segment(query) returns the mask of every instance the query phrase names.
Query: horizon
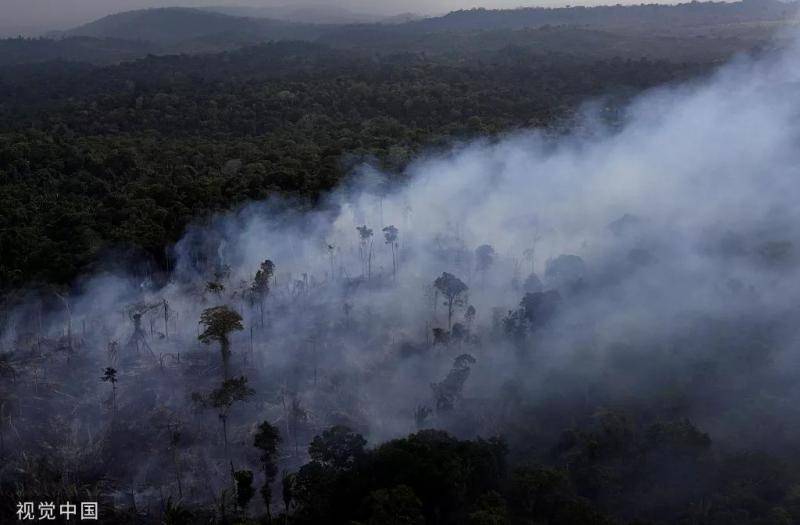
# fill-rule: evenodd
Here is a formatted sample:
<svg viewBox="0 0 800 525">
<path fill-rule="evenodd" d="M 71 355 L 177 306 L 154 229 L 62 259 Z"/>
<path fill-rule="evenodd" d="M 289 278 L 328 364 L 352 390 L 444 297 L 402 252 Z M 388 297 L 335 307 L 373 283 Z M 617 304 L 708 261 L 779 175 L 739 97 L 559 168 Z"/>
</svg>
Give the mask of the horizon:
<svg viewBox="0 0 800 525">
<path fill-rule="evenodd" d="M 410 0 L 395 8 L 396 2 L 369 2 L 365 0 L 336 0 L 324 3 L 312 1 L 295 4 L 284 0 L 255 0 L 251 2 L 236 0 L 190 0 L 174 3 L 149 0 L 114 0 L 110 1 L 86 0 L 68 0 L 60 2 L 53 0 L 2 0 L 6 17 L 0 23 L 0 37 L 17 36 L 37 36 L 47 32 L 70 29 L 105 17 L 123 12 L 144 9 L 177 7 L 192 8 L 227 7 L 232 8 L 268 8 L 283 9 L 290 7 L 300 9 L 308 7 L 342 9 L 357 15 L 378 19 L 407 14 L 412 14 L 424 17 L 440 16 L 453 11 L 478 8 L 493 9 L 505 9 L 547 7 L 566 7 L 614 5 L 669 4 L 685 3 L 678 1 L 648 1 L 634 0 L 615 2 L 602 0 L 572 1 L 548 1 L 526 2 L 519 0 L 484 0 L 480 2 L 465 0 L 449 0 L 432 2 L 427 0 Z"/>
</svg>

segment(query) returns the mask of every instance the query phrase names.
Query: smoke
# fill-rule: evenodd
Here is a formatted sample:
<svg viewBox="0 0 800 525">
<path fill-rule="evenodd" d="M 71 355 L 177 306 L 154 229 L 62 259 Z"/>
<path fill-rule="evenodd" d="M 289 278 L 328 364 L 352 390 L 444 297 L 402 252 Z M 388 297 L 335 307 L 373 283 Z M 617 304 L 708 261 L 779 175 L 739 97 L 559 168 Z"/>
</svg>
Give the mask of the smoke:
<svg viewBox="0 0 800 525">
<path fill-rule="evenodd" d="M 537 130 L 469 143 L 415 160 L 400 181 L 367 165 L 311 212 L 277 200 L 255 203 L 190 228 L 173 250 L 175 266 L 166 285 L 141 277 L 143 271 L 102 273 L 82 279 L 78 291 L 62 303 L 37 293 L 11 314 L 0 337 L 1 348 L 12 351 L 17 374 L 6 390 L 15 392 L 17 447 L 35 447 L 46 417 L 36 404 L 62 410 L 72 401 L 31 394 L 67 383 L 82 399 L 71 415 L 76 437 L 101 432 L 109 416 L 99 408 L 109 388 L 98 379 L 103 366 L 120 368 L 118 407 L 133 422 L 164 408 L 195 431 L 193 462 L 199 472 L 207 462 L 202 436 L 215 443 L 214 418 L 199 426 L 188 399 L 190 392 L 209 390 L 220 378 L 218 350 L 199 343 L 197 322 L 203 309 L 225 303 L 241 313 L 245 330 L 232 334 L 233 369 L 247 376 L 257 395 L 234 410 L 232 441 L 239 459 L 246 458 L 252 423 L 268 419 L 284 430 L 284 442 L 301 450 L 316 431 L 343 422 L 364 433 L 372 444 L 416 430 L 414 410 L 425 405 L 434 412 L 423 424 L 469 436 L 508 431 L 521 416 L 508 408 L 515 398 L 531 409 L 568 407 L 574 412 L 552 417 L 566 424 L 572 416 L 589 417 L 599 407 L 627 408 L 649 403 L 690 418 L 724 447 L 763 447 L 763 431 L 772 431 L 771 448 L 796 448 L 798 412 L 798 253 L 800 178 L 800 56 L 794 47 L 776 56 L 735 60 L 707 79 L 647 92 L 628 107 L 621 124 L 610 126 L 589 109 L 575 133 L 556 136 Z M 254 277 L 265 258 L 277 265 L 262 311 L 251 290 Z M 447 298 L 433 283 L 445 271 L 468 285 L 449 316 Z M 437 407 L 431 383 L 454 388 L 454 407 Z M 152 305 L 142 315 L 143 343 L 136 339 L 130 304 Z M 527 292 L 557 291 L 559 295 L 537 296 L 527 318 L 520 303 Z M 465 352 L 475 357 L 467 375 L 453 360 Z M 383 229 L 397 227 L 399 239 L 387 243 Z M 134 477 L 152 479 L 136 466 Z M 748 428 L 757 416 L 759 432 Z M 112 359 L 112 341 L 120 356 Z"/>
</svg>

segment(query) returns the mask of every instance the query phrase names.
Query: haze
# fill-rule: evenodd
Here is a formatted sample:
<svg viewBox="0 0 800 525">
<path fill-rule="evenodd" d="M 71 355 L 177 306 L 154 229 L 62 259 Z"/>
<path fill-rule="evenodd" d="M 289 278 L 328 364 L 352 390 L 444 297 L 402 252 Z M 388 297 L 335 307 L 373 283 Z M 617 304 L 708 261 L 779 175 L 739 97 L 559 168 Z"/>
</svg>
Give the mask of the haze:
<svg viewBox="0 0 800 525">
<path fill-rule="evenodd" d="M 0 29 L 24 32 L 55 29 L 65 29 L 110 14 L 135 9 L 170 6 L 197 6 L 242 5 L 263 7 L 282 6 L 296 3 L 285 0 L 253 0 L 249 2 L 238 0 L 177 0 L 173 3 L 162 0 L 0 0 Z M 410 12 L 425 15 L 442 14 L 452 10 L 475 7 L 498 8 L 509 8 L 527 6 L 595 5 L 620 3 L 616 1 L 588 0 L 569 2 L 554 0 L 531 2 L 523 0 L 408 0 L 401 2 L 386 0 L 337 0 L 325 2 L 297 2 L 297 6 L 312 5 L 341 8 L 364 14 L 387 16 Z M 640 3 L 639 0 L 621 1 L 621 3 Z"/>
</svg>

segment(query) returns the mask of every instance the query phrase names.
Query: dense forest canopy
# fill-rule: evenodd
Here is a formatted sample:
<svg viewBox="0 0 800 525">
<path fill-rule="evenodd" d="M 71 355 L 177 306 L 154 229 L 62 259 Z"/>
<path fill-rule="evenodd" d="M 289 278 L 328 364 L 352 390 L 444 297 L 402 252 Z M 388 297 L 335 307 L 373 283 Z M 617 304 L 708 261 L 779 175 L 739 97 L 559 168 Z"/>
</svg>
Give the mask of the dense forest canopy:
<svg viewBox="0 0 800 525">
<path fill-rule="evenodd" d="M 341 181 L 356 164 L 374 157 L 382 167 L 399 172 L 418 152 L 479 136 L 494 135 L 521 127 L 550 127 L 574 113 L 587 98 L 608 97 L 609 108 L 643 89 L 707 72 L 708 66 L 662 61 L 613 59 L 589 60 L 566 56 L 544 57 L 527 52 L 500 52 L 476 62 L 428 59 L 416 55 L 392 56 L 377 60 L 316 44 L 276 43 L 217 55 L 152 57 L 115 66 L 95 67 L 67 63 L 13 66 L 0 71 L 0 160 L 0 200 L 5 210 L 0 238 L 4 256 L 0 269 L 2 289 L 36 280 L 66 283 L 107 248 L 143 247 L 163 269 L 168 265 L 164 251 L 177 240 L 188 223 L 199 217 L 273 194 L 287 194 L 312 201 Z"/>
<path fill-rule="evenodd" d="M 798 195 L 798 46 L 788 38 L 766 39 L 769 32 L 786 28 L 794 6 L 767 1 L 748 3 L 456 12 L 444 17 L 400 24 L 314 25 L 180 9 L 122 13 L 83 27 L 92 36 L 0 41 L 0 486 L 0 522 L 13 522 L 21 502 L 98 502 L 101 523 L 230 524 L 789 525 L 800 522 L 800 443 Z M 148 39 L 133 40 L 140 17 L 157 20 Z M 289 35 L 264 43 L 264 27 L 278 27 Z"/>
</svg>

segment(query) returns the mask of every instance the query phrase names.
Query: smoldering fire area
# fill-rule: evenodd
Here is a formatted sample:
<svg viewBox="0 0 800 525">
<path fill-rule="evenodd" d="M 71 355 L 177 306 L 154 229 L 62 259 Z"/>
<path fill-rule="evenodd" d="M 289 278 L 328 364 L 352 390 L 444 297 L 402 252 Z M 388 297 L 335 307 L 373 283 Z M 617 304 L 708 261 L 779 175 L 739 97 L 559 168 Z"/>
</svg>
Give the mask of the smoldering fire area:
<svg viewBox="0 0 800 525">
<path fill-rule="evenodd" d="M 581 132 L 555 137 L 536 130 L 466 144 L 413 161 L 401 183 L 365 164 L 346 186 L 329 194 L 317 210 L 299 212 L 276 200 L 253 203 L 190 228 L 172 250 L 175 264 L 165 283 L 157 284 L 141 268 L 85 275 L 72 291 L 31 290 L 6 317 L 0 334 L 3 498 L 98 499 L 108 519 L 158 519 L 182 509 L 200 519 L 243 519 L 267 509 L 264 500 L 236 500 L 249 471 L 253 487 L 267 486 L 272 517 L 280 513 L 301 524 L 345 516 L 332 494 L 355 503 L 357 518 L 373 524 L 381 496 L 430 520 L 436 514 L 413 474 L 378 471 L 407 445 L 417 452 L 469 442 L 473 456 L 496 456 L 496 471 L 481 476 L 486 488 L 464 472 L 464 495 L 494 490 L 501 503 L 475 500 L 433 523 L 457 523 L 480 512 L 506 512 L 542 523 L 599 523 L 603 512 L 623 523 L 636 518 L 652 523 L 722 523 L 742 513 L 732 494 L 752 489 L 776 517 L 800 505 L 796 470 L 800 437 L 800 358 L 798 354 L 800 195 L 800 54 L 793 48 L 778 55 L 734 60 L 705 80 L 650 90 L 627 107 L 622 126 L 609 128 L 588 112 Z M 271 455 L 257 445 L 264 421 L 278 433 Z M 586 509 L 586 500 L 597 504 L 591 522 L 558 515 L 568 508 Z M 527 507 L 518 501 L 524 491 L 539 491 L 539 503 Z M 532 472 L 549 482 L 524 484 Z M 446 467 L 431 459 L 432 478 Z"/>
</svg>

